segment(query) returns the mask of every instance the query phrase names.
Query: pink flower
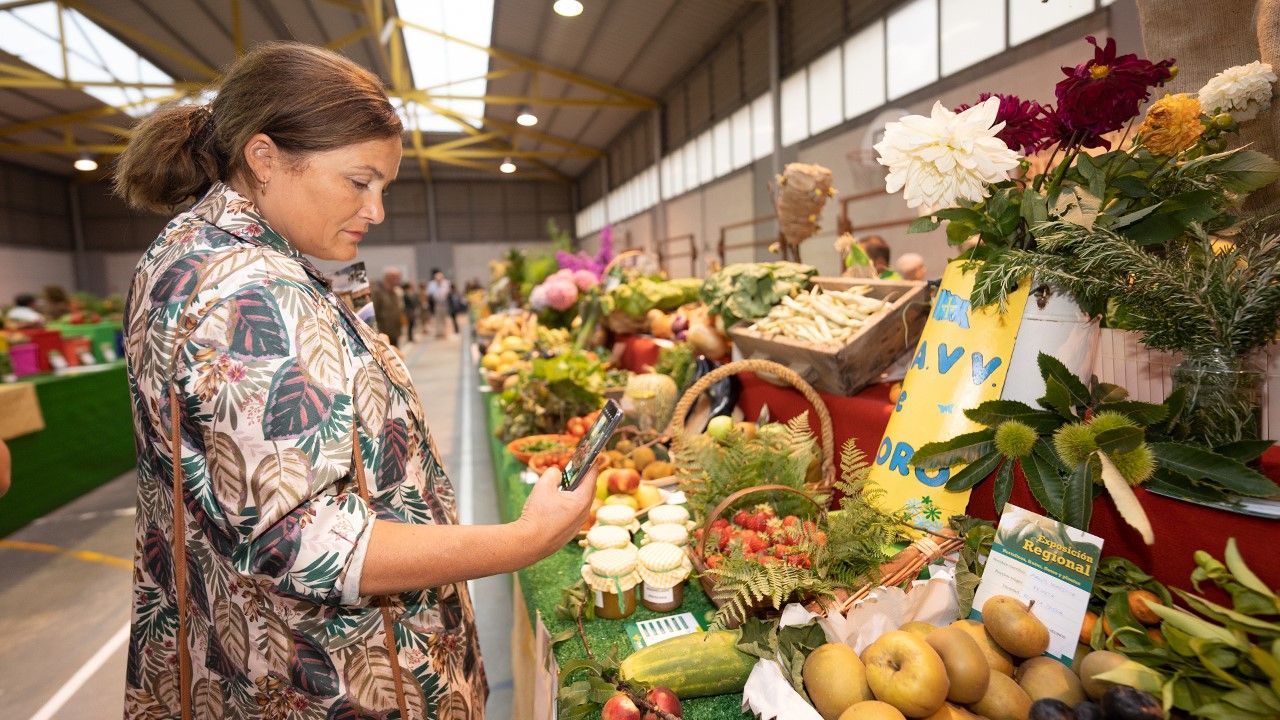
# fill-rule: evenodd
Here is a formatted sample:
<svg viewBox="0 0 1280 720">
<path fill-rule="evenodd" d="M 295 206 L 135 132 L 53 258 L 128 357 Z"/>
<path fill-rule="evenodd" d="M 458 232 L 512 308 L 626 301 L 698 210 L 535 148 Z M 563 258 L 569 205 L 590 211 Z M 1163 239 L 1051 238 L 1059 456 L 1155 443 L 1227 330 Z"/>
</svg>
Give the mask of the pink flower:
<svg viewBox="0 0 1280 720">
<path fill-rule="evenodd" d="M 251 237 L 256 237 L 260 235 L 264 232 L 262 227 L 256 223 L 252 223 L 244 227 L 243 233 Z"/>
<path fill-rule="evenodd" d="M 247 373 L 245 366 L 239 362 L 233 362 L 226 370 L 226 378 L 231 382 L 238 382 L 244 379 Z"/>
</svg>

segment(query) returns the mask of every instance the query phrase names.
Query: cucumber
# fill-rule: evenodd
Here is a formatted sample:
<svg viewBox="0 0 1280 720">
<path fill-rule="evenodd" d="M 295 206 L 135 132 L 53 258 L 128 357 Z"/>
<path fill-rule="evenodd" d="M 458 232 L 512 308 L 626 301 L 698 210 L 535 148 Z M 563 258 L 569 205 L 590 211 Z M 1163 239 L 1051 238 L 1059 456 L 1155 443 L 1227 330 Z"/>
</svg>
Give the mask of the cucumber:
<svg viewBox="0 0 1280 720">
<path fill-rule="evenodd" d="M 681 699 L 741 692 L 752 669 L 756 662 L 756 658 L 738 650 L 736 645 L 740 638 L 740 632 L 719 630 L 676 637 L 639 650 L 621 661 L 620 672 L 623 679 L 651 686 L 661 686 L 669 688 Z"/>
</svg>

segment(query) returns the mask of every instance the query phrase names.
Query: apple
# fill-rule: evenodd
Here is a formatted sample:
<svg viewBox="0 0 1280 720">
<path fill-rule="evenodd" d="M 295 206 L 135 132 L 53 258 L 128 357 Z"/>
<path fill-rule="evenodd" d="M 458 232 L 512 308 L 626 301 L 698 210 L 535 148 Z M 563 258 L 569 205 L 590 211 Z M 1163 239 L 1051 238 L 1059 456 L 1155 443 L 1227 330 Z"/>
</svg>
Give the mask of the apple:
<svg viewBox="0 0 1280 720">
<path fill-rule="evenodd" d="M 746 439 L 750 440 L 756 437 L 758 430 L 756 423 L 748 421 L 739 421 L 735 426 L 739 432 L 743 434 Z"/>
<path fill-rule="evenodd" d="M 592 502 L 588 517 L 582 527 L 584 531 L 589 530 L 594 526 L 598 509 L 603 506 L 604 501 L 596 497 Z"/>
<path fill-rule="evenodd" d="M 608 484 L 608 474 L 612 472 L 611 468 L 600 471 L 597 475 L 596 484 L 596 497 L 602 501 L 610 494 Z"/>
<path fill-rule="evenodd" d="M 898 630 L 884 634 L 864 650 L 862 658 L 866 668 L 867 681 L 877 699 L 892 705 L 908 717 L 925 717 L 937 711 L 944 705 L 949 689 L 949 680 L 946 668 L 941 657 L 924 639 L 912 633 Z"/>
<path fill-rule="evenodd" d="M 658 709 L 678 718 L 683 718 L 683 711 L 679 700 L 675 693 L 669 688 L 658 686 L 650 690 L 645 698 Z M 660 720 L 655 713 L 649 712 L 644 715 L 644 720 Z"/>
<path fill-rule="evenodd" d="M 601 713 L 601 720 L 641 720 L 640 711 L 633 701 L 625 694 L 619 693 L 608 700 L 603 707 Z"/>
<path fill-rule="evenodd" d="M 611 494 L 630 494 L 635 492 L 640 485 L 641 479 L 639 472 L 632 468 L 613 468 L 608 477 L 608 489 Z"/>
<path fill-rule="evenodd" d="M 647 508 L 663 503 L 663 498 L 662 493 L 657 487 L 646 484 L 641 484 L 633 494 L 640 508 Z"/>
<path fill-rule="evenodd" d="M 734 427 L 734 422 L 731 416 L 722 415 L 712 418 L 709 422 L 706 429 L 706 434 L 717 440 L 724 440 L 728 434 Z"/>
<path fill-rule="evenodd" d="M 625 505 L 635 510 L 639 510 L 639 505 L 635 497 L 625 494 L 610 494 L 603 502 L 604 505 Z"/>
</svg>

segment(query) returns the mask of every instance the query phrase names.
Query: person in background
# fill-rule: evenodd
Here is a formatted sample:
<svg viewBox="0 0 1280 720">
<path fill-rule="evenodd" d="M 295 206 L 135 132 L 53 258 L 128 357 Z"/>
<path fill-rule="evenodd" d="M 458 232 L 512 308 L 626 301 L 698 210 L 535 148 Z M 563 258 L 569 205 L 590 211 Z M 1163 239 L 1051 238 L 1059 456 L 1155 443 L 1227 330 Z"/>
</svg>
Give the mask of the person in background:
<svg viewBox="0 0 1280 720">
<path fill-rule="evenodd" d="M 871 235 L 858 239 L 858 243 L 864 252 L 872 262 L 879 279 L 896 280 L 902 278 L 890 267 L 891 255 L 889 246 L 880 235 Z"/>
<path fill-rule="evenodd" d="M 385 268 L 382 281 L 373 285 L 372 292 L 377 330 L 387 336 L 391 345 L 398 347 L 402 323 L 404 302 L 397 293 L 401 279 L 401 271 L 398 267 L 390 266 Z"/>
<path fill-rule="evenodd" d="M 483 289 L 483 287 L 478 279 L 474 278 L 468 280 L 465 286 L 465 293 L 469 294 L 474 291 Z"/>
<path fill-rule="evenodd" d="M 458 319 L 458 315 L 467 311 L 468 307 L 468 303 L 456 286 L 454 286 L 450 282 L 450 290 L 448 298 L 448 307 L 453 328 L 455 334 L 460 334 Z"/>
<path fill-rule="evenodd" d="M 10 308 L 5 317 L 6 325 L 9 329 L 20 329 L 39 328 L 44 326 L 46 322 L 46 317 L 35 309 L 36 297 L 28 293 L 23 293 L 16 296 L 14 302 L 14 307 Z"/>
<path fill-rule="evenodd" d="M 53 321 L 59 321 L 72 310 L 71 301 L 65 289 L 58 285 L 46 285 L 43 291 L 43 312 L 46 318 Z"/>
<path fill-rule="evenodd" d="M 896 270 L 902 279 L 912 281 L 925 281 L 927 272 L 923 256 L 917 253 L 905 253 L 899 257 L 895 265 Z"/>
<path fill-rule="evenodd" d="M 418 296 L 413 282 L 405 282 L 401 288 L 401 293 L 403 297 L 403 309 L 406 326 L 406 332 L 407 342 L 413 342 L 415 338 L 414 333 L 415 326 L 418 315 Z"/>
<path fill-rule="evenodd" d="M 0 438 L 0 497 L 3 497 L 9 489 L 11 484 L 11 458 L 10 453 L 4 441 Z"/>
<path fill-rule="evenodd" d="M 431 280 L 428 284 L 427 293 L 432 302 L 432 311 L 436 321 L 436 338 L 447 338 L 446 318 L 452 317 L 449 299 L 452 289 L 451 283 L 440 270 L 435 269 Z"/>
</svg>

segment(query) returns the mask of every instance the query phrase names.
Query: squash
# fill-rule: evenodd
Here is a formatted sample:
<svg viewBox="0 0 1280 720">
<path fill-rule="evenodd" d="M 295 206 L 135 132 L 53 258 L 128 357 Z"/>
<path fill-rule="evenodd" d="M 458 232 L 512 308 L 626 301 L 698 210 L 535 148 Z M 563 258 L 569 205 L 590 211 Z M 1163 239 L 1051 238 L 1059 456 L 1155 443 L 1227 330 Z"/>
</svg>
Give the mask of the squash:
<svg viewBox="0 0 1280 720">
<path fill-rule="evenodd" d="M 757 659 L 737 649 L 736 645 L 740 638 L 739 631 L 716 630 L 675 637 L 642 649 L 624 659 L 619 667 L 623 680 L 639 682 L 649 686 L 667 686 L 681 699 L 741 692 Z"/>
</svg>

